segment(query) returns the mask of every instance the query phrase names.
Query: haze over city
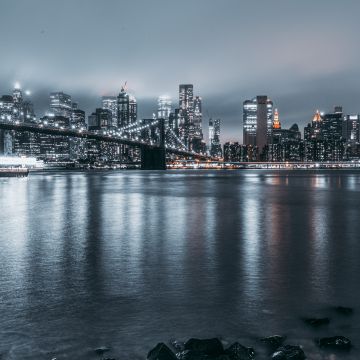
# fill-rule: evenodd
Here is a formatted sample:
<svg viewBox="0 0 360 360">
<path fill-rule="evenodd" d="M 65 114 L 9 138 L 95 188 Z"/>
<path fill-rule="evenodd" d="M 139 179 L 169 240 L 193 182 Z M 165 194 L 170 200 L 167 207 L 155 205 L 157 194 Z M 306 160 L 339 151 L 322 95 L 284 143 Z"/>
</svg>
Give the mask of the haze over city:
<svg viewBox="0 0 360 360">
<path fill-rule="evenodd" d="M 171 96 L 175 104 L 178 100 L 178 84 L 183 83 L 194 83 L 194 92 L 203 97 L 204 129 L 209 116 L 222 118 L 222 141 L 234 140 L 242 142 L 242 102 L 259 94 L 267 94 L 279 110 L 282 123 L 286 128 L 297 121 L 301 129 L 312 117 L 317 108 L 328 112 L 336 105 L 343 105 L 345 113 L 360 113 L 359 66 L 360 46 L 357 39 L 360 4 L 357 0 L 335 1 L 290 1 L 286 0 L 260 1 L 172 1 L 158 0 L 147 2 L 137 0 L 129 2 L 111 0 L 103 1 L 69 1 L 54 2 L 42 0 L 26 1 L 1 0 L 0 20 L 1 40 L 0 93 L 7 93 L 17 80 L 26 89 L 30 89 L 37 113 L 41 114 L 48 109 L 48 96 L 51 91 L 64 91 L 70 94 L 88 114 L 99 105 L 101 95 L 117 95 L 126 80 L 129 89 L 138 99 L 139 117 L 149 117 L 157 108 L 156 98 L 164 93 Z"/>
</svg>

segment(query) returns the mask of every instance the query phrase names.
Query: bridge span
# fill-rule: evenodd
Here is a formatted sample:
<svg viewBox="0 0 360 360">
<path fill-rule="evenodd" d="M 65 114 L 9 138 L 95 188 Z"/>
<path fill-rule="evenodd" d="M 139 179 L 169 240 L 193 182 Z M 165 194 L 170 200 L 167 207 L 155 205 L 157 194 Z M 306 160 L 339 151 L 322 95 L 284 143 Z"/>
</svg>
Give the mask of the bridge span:
<svg viewBox="0 0 360 360">
<path fill-rule="evenodd" d="M 172 154 L 192 159 L 203 160 L 203 161 L 209 159 L 208 156 L 172 146 L 167 145 L 165 141 L 164 121 L 159 121 L 160 133 L 160 143 L 149 143 L 144 140 L 137 140 L 123 136 L 113 135 L 109 133 L 101 134 L 86 130 L 65 128 L 60 127 L 48 126 L 41 124 L 22 123 L 4 122 L 0 122 L 0 129 L 12 131 L 38 133 L 50 135 L 94 140 L 102 142 L 114 143 L 124 145 L 132 146 L 140 148 L 141 152 L 141 168 L 145 170 L 166 170 L 166 154 Z"/>
</svg>

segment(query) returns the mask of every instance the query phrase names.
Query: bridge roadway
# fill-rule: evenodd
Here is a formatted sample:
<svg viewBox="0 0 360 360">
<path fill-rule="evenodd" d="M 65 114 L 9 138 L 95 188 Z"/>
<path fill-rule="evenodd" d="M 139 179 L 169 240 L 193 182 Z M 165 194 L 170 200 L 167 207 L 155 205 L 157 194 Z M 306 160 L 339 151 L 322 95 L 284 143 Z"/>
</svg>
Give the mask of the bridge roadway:
<svg viewBox="0 0 360 360">
<path fill-rule="evenodd" d="M 42 126 L 25 123 L 14 123 L 0 122 L 0 129 L 5 130 L 13 130 L 22 132 L 26 131 L 45 134 L 86 139 L 91 139 L 99 141 L 107 142 L 139 147 L 141 148 L 142 153 L 151 152 L 160 153 L 159 151 L 164 149 L 158 144 L 150 144 L 144 141 L 135 140 L 107 134 L 104 135 L 98 134 L 85 130 L 62 128 L 58 127 Z M 187 157 L 189 157 L 200 160 L 205 160 L 209 158 L 205 155 L 204 155 L 171 147 L 165 146 L 165 150 L 166 153 Z"/>
</svg>

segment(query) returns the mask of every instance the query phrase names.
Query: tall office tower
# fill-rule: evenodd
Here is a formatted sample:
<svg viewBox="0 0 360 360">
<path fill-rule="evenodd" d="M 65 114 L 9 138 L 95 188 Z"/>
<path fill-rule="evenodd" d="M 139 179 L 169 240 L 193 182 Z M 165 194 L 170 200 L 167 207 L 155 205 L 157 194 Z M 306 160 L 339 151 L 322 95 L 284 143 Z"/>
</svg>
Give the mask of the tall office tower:
<svg viewBox="0 0 360 360">
<path fill-rule="evenodd" d="M 343 113 L 341 106 L 337 106 L 334 108 L 334 112 L 325 114 L 323 118 L 323 127 L 322 131 L 323 139 L 326 140 L 331 140 L 335 141 L 343 139 L 342 138 Z"/>
<path fill-rule="evenodd" d="M 244 101 L 243 106 L 243 143 L 246 145 L 256 146 L 256 140 L 257 118 L 257 103 L 256 98 Z"/>
<path fill-rule="evenodd" d="M 118 118 L 117 125 L 121 128 L 127 126 L 130 124 L 136 123 L 137 119 L 137 102 L 134 96 L 126 92 L 124 87 L 122 87 L 120 92 L 117 98 L 117 120 Z"/>
<path fill-rule="evenodd" d="M 214 123 L 211 117 L 209 120 L 209 145 L 211 148 L 211 144 L 214 137 Z"/>
<path fill-rule="evenodd" d="M 117 127 L 118 121 L 118 114 L 117 97 L 115 96 L 103 96 L 102 99 L 102 108 L 105 109 L 110 110 L 112 114 L 112 122 L 111 126 L 113 127 Z"/>
<path fill-rule="evenodd" d="M 221 127 L 221 121 L 220 119 L 216 119 L 214 120 L 210 118 L 209 121 L 209 130 L 210 150 L 210 155 L 218 158 L 222 156 L 222 151 L 220 139 Z"/>
<path fill-rule="evenodd" d="M 169 124 L 169 119 L 172 109 L 172 101 L 170 97 L 166 95 L 161 95 L 163 96 L 159 96 L 158 101 L 158 113 L 157 117 L 165 120 L 165 128 L 168 128 Z"/>
<path fill-rule="evenodd" d="M 193 121 L 194 115 L 194 109 L 193 88 L 193 84 L 180 84 L 179 87 L 179 134 L 185 144 L 189 147 L 191 141 L 191 137 L 194 132 L 194 125 Z"/>
<path fill-rule="evenodd" d="M 50 93 L 50 112 L 57 116 L 62 116 L 71 119 L 71 118 L 73 107 L 71 96 L 66 94 L 62 92 L 54 92 Z"/>
<path fill-rule="evenodd" d="M 194 99 L 194 125 L 195 135 L 194 133 L 195 138 L 201 139 L 202 140 L 203 139 L 202 126 L 202 99 L 200 96 L 196 96 Z"/>
<path fill-rule="evenodd" d="M 257 96 L 257 119 L 256 140 L 256 144 L 259 150 L 259 154 L 261 154 L 267 144 L 269 144 L 272 133 L 273 104 L 268 98 L 267 96 Z"/>
<path fill-rule="evenodd" d="M 346 143 L 352 144 L 359 143 L 360 139 L 360 115 L 346 115 L 343 120 L 342 135 L 342 137 L 348 142 Z"/>
<path fill-rule="evenodd" d="M 250 100 L 243 101 L 243 140 L 245 145 L 257 146 L 261 154 L 264 148 L 271 140 L 273 121 L 273 102 L 266 96 L 258 96 Z"/>
</svg>

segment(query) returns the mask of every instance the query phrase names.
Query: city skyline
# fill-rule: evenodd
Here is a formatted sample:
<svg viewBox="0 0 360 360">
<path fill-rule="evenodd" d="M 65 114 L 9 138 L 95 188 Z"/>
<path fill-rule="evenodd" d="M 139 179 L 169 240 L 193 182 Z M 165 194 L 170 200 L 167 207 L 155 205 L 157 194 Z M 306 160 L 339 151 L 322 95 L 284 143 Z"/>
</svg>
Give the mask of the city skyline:
<svg viewBox="0 0 360 360">
<path fill-rule="evenodd" d="M 67 1 L 57 4 L 39 0 L 30 2 L 4 0 L 2 4 L 0 30 L 8 35 L 0 40 L 3 49 L 2 66 L 0 70 L 0 91 L 5 94 L 12 83 L 19 81 L 25 88 L 29 86 L 33 93 L 33 101 L 40 114 L 48 107 L 44 96 L 53 91 L 64 91 L 76 98 L 88 115 L 100 104 L 99 97 L 107 95 L 116 95 L 124 82 L 128 81 L 129 89 L 139 101 L 139 117 L 146 117 L 156 111 L 156 98 L 164 93 L 177 99 L 177 83 L 193 83 L 203 100 L 204 117 L 223 118 L 223 141 L 242 141 L 242 101 L 257 94 L 267 94 L 281 111 L 283 126 L 288 127 L 297 122 L 302 129 L 317 108 L 328 112 L 334 105 L 342 104 L 347 113 L 357 113 L 360 90 L 356 80 L 360 75 L 356 60 L 360 51 L 356 38 L 357 24 L 356 15 L 360 7 L 357 1 L 346 1 L 345 6 L 336 1 L 318 2 L 303 1 L 289 5 L 287 1 L 275 0 L 268 6 L 258 6 L 262 2 L 227 1 L 225 7 L 221 1 L 206 2 L 199 0 L 194 3 L 186 1 L 169 5 L 164 1 L 156 1 L 148 4 L 137 1 L 130 3 L 108 1 L 106 8 L 99 2 L 73 2 Z M 186 54 L 181 51 L 182 37 L 189 39 Z M 325 24 L 339 22 L 339 16 L 347 21 L 341 21 L 341 26 L 330 27 Z M 105 19 L 99 23 L 105 26 L 92 26 L 101 14 Z M 17 26 L 12 26 L 13 19 L 17 19 Z M 186 15 L 186 27 L 181 20 Z"/>
</svg>

